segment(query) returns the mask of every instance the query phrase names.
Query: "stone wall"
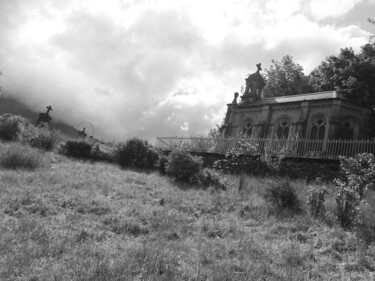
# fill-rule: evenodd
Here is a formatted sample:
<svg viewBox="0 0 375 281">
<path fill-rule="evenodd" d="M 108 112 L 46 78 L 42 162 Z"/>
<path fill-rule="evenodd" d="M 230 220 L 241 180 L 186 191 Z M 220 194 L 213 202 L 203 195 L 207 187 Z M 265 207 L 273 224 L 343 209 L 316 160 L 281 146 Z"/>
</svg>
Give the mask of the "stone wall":
<svg viewBox="0 0 375 281">
<path fill-rule="evenodd" d="M 254 157 L 254 161 L 252 161 L 248 170 L 249 174 L 256 176 L 275 176 L 288 177 L 292 179 L 302 179 L 308 182 L 313 181 L 318 177 L 322 178 L 325 181 L 330 182 L 335 178 L 340 177 L 340 164 L 338 160 L 316 159 L 290 158 L 283 159 L 277 172 L 265 162 L 259 159 L 259 157 Z M 215 161 L 225 159 L 225 155 L 212 153 L 191 153 L 193 155 L 202 157 L 204 167 L 211 168 Z"/>
</svg>

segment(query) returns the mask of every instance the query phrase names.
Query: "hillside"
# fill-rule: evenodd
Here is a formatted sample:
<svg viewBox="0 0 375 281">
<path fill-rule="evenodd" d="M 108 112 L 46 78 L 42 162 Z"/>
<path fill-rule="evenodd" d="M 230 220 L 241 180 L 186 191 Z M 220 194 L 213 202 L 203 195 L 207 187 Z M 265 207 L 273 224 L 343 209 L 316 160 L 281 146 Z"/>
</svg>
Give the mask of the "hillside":
<svg viewBox="0 0 375 281">
<path fill-rule="evenodd" d="M 162 177 L 157 172 L 145 174 L 122 169 L 111 164 L 75 161 L 53 152 L 45 152 L 44 166 L 34 171 L 10 170 L 0 169 L 0 280 L 99 280 L 289 280 L 374 280 L 375 244 L 363 245 L 354 233 L 345 231 L 334 224 L 330 225 L 312 218 L 305 212 L 297 214 L 279 212 L 275 213 L 263 197 L 265 189 L 269 188 L 270 179 L 248 177 L 242 193 L 238 192 L 239 177 L 226 175 L 228 189 L 224 191 L 177 184 L 167 177 Z M 301 181 L 293 181 L 303 208 L 306 209 L 306 185 Z M 335 203 L 330 191 L 326 204 L 327 212 L 332 212 Z M 0 151 L 12 145 L 0 143 Z"/>
<path fill-rule="evenodd" d="M 32 110 L 22 103 L 14 99 L 7 97 L 0 97 L 0 115 L 6 113 L 11 113 L 16 115 L 20 115 L 28 119 L 33 123 L 35 123 L 38 117 L 38 113 Z M 70 125 L 52 120 L 49 127 L 59 130 L 68 136 L 75 138 L 77 135 L 76 129 Z"/>
</svg>

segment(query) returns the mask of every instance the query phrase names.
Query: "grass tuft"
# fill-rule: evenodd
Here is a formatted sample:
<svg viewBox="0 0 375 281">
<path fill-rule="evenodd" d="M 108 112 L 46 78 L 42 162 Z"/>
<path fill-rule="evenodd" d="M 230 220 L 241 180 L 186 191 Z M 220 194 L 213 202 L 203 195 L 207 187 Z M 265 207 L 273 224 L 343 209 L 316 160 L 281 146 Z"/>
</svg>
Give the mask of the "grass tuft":
<svg viewBox="0 0 375 281">
<path fill-rule="evenodd" d="M 12 143 L 4 148 L 0 153 L 0 167 L 7 169 L 19 169 L 34 170 L 43 166 L 44 161 L 45 157 L 43 152 L 39 150 L 18 144 L 19 143 Z"/>
</svg>

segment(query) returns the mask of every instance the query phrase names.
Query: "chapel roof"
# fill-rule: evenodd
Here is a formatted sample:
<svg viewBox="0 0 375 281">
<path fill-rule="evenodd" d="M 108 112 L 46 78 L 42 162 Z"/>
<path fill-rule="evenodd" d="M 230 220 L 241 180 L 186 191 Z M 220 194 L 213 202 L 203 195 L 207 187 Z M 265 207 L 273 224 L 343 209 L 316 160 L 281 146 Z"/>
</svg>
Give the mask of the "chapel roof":
<svg viewBox="0 0 375 281">
<path fill-rule="evenodd" d="M 294 102 L 309 101 L 315 100 L 334 99 L 338 99 L 347 100 L 346 98 L 340 95 L 335 91 L 328 91 L 324 92 L 312 93 L 296 95 L 284 96 L 275 97 L 263 98 L 250 102 L 245 102 L 238 104 L 241 106 L 249 106 L 247 105 L 255 106 L 271 104 L 288 103 Z"/>
</svg>

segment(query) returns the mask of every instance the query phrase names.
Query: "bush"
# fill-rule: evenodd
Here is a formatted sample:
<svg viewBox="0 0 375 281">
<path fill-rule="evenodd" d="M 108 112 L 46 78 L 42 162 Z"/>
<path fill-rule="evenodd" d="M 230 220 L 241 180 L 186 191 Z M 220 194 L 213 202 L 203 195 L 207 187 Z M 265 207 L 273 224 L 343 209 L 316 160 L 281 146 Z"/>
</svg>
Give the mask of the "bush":
<svg viewBox="0 0 375 281">
<path fill-rule="evenodd" d="M 84 141 L 67 141 L 62 147 L 60 152 L 65 155 L 69 157 L 72 157 L 82 159 L 90 159 L 91 155 L 92 145 L 89 144 Z"/>
<path fill-rule="evenodd" d="M 321 181 L 319 177 L 317 180 L 317 184 L 314 186 L 310 186 L 308 189 L 308 194 L 307 201 L 309 208 L 310 215 L 316 218 L 320 218 L 324 217 L 325 213 L 325 205 L 324 207 L 325 199 L 325 195 L 327 192 L 327 187 L 323 186 Z"/>
<path fill-rule="evenodd" d="M 157 164 L 157 165 L 159 172 L 161 175 L 165 175 L 166 174 L 166 170 L 168 162 L 168 157 L 162 154 L 158 156 L 160 157 L 159 158 Z"/>
<path fill-rule="evenodd" d="M 9 114 L 4 114 L 0 116 L 0 139 L 7 141 L 12 141 L 17 139 L 23 125 L 28 126 L 29 122 L 24 118 L 20 116 Z"/>
<path fill-rule="evenodd" d="M 17 143 L 9 146 L 1 151 L 0 156 L 0 166 L 6 169 L 24 169 L 33 170 L 42 166 L 44 159 L 44 155 L 39 150 L 24 146 Z"/>
<path fill-rule="evenodd" d="M 207 168 L 202 170 L 197 174 L 197 180 L 200 185 L 207 187 L 212 186 L 218 189 L 226 190 L 226 186 L 224 182 L 221 180 L 220 175 L 216 172 Z"/>
<path fill-rule="evenodd" d="M 124 144 L 119 144 L 116 150 L 116 155 L 117 161 L 121 167 L 133 168 L 140 169 L 152 169 L 154 168 L 159 156 L 158 155 L 154 148 L 149 145 L 148 142 L 139 138 L 131 138 Z"/>
<path fill-rule="evenodd" d="M 340 179 L 335 179 L 334 181 L 336 185 L 336 189 L 334 194 L 337 205 L 337 217 L 341 226 L 346 229 L 350 229 L 355 225 L 357 221 L 358 211 L 358 207 L 361 201 L 361 198 L 358 192 L 344 181 L 338 180 Z"/>
<path fill-rule="evenodd" d="M 362 198 L 366 190 L 370 189 L 375 190 L 375 158 L 373 154 L 369 153 L 363 153 L 357 155 L 354 157 L 340 157 L 340 169 L 346 176 L 345 180 L 349 186 L 354 189 L 358 192 L 360 197 Z"/>
<path fill-rule="evenodd" d="M 112 163 L 114 162 L 114 148 L 108 145 L 102 144 L 95 144 L 92 149 L 91 154 L 91 159 L 97 161 L 102 161 Z"/>
<path fill-rule="evenodd" d="M 282 210 L 286 209 L 295 212 L 300 212 L 300 203 L 296 192 L 294 188 L 290 184 L 289 180 L 280 180 L 274 183 L 268 183 L 271 187 L 267 189 L 264 195 L 264 199 L 268 202 L 277 210 Z"/>
<path fill-rule="evenodd" d="M 179 149 L 180 150 L 175 150 L 170 153 L 166 171 L 167 175 L 174 177 L 178 181 L 188 183 L 193 183 L 191 184 L 197 183 L 197 179 L 196 175 L 200 172 L 202 165 L 203 160 L 199 157 L 190 155 L 187 151 Z"/>
<path fill-rule="evenodd" d="M 375 186 L 375 159 L 373 154 L 363 153 L 364 154 L 359 154 L 354 157 L 340 157 L 340 169 L 345 175 L 345 179 L 335 179 L 336 189 L 334 194 L 337 205 L 337 217 L 341 226 L 346 229 L 350 229 L 358 223 L 359 207 L 361 203 L 365 200 L 365 194 L 367 190 L 374 190 Z"/>
<path fill-rule="evenodd" d="M 31 125 L 24 129 L 23 129 L 19 135 L 19 138 L 22 142 L 27 143 L 31 146 L 37 148 L 49 151 L 53 149 L 56 145 L 60 139 L 60 132 L 56 130 L 50 130 L 47 126 L 37 127 Z"/>
</svg>

